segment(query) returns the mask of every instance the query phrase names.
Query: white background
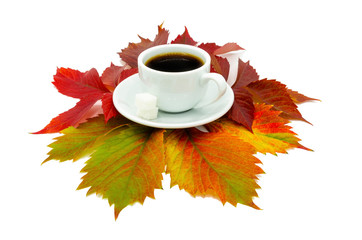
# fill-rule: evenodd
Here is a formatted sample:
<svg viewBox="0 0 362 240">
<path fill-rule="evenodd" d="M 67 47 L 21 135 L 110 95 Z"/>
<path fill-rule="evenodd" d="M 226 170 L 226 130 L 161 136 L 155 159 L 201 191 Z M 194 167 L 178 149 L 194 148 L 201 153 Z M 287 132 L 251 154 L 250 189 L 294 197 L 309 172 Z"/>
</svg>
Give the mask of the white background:
<svg viewBox="0 0 362 240">
<path fill-rule="evenodd" d="M 227 1 L 89 1 L 34 1 L 1 1 L 0 8 L 1 107 L 0 208 L 0 239 L 289 239 L 362 239 L 361 226 L 361 161 L 361 73 L 362 65 L 361 8 L 356 1 Z M 74 106 L 76 100 L 59 94 L 51 83 L 57 67 L 68 67 L 85 71 L 95 67 L 100 73 L 112 62 L 119 65 L 118 52 L 130 42 L 138 42 L 137 34 L 152 39 L 162 21 L 171 32 L 170 39 L 174 39 L 187 26 L 192 37 L 199 42 L 215 42 L 220 45 L 229 42 L 236 42 L 247 50 L 242 58 L 249 59 L 262 78 L 278 79 L 292 89 L 323 101 L 301 105 L 300 111 L 313 126 L 298 121 L 291 124 L 305 145 L 315 151 L 293 150 L 283 156 L 259 155 L 266 173 L 261 176 L 259 196 L 254 202 L 264 210 L 258 211 L 243 205 L 233 206 L 211 199 L 193 198 L 176 187 L 169 189 L 169 177 L 165 176 L 164 189 L 155 191 L 156 200 L 146 199 L 143 207 L 139 204 L 125 208 L 115 222 L 112 209 L 106 201 L 94 195 L 86 197 L 86 190 L 76 191 L 82 175 L 78 173 L 86 161 L 60 163 L 53 161 L 40 165 L 47 156 L 48 145 L 56 135 L 32 135 L 28 133 L 40 130 L 54 117 Z"/>
</svg>

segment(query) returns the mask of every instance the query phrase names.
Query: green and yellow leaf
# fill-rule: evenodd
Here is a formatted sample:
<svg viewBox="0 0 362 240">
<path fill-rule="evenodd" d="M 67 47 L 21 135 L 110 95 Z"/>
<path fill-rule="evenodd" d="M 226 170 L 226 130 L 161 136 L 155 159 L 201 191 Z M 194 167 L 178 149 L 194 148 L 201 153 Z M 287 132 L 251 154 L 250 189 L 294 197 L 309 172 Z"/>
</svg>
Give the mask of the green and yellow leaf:
<svg viewBox="0 0 362 240">
<path fill-rule="evenodd" d="M 146 197 L 154 198 L 154 189 L 162 189 L 162 174 L 165 169 L 163 141 L 163 130 L 151 128 L 136 124 L 129 124 L 128 127 L 120 128 L 116 129 L 114 134 L 110 137 L 100 146 L 96 150 L 86 164 L 82 171 L 87 173 L 82 177 L 83 180 L 77 189 L 89 188 L 87 195 L 94 193 L 108 199 L 110 205 L 114 205 L 115 218 L 117 218 L 120 211 L 127 206 L 138 202 L 143 203 Z"/>
<path fill-rule="evenodd" d="M 105 125 L 104 115 L 100 115 L 90 119 L 86 122 L 81 124 L 76 128 L 72 127 L 68 127 L 60 132 L 64 135 L 54 138 L 55 141 L 48 146 L 53 149 L 48 153 L 48 157 L 43 163 L 53 159 L 61 162 L 69 160 L 73 160 L 75 161 L 81 158 L 91 154 L 95 150 L 97 146 L 103 142 L 112 131 L 112 129 L 122 126 L 130 121 L 122 117 L 112 118 Z"/>
</svg>

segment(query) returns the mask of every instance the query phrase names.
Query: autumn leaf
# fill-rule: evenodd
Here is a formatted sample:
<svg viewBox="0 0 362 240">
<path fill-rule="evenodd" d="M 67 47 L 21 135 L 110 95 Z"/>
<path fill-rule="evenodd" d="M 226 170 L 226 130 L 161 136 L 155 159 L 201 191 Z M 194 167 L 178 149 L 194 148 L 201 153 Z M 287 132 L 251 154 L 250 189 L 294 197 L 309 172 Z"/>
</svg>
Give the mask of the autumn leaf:
<svg viewBox="0 0 362 240">
<path fill-rule="evenodd" d="M 119 127 L 123 126 L 130 121 L 128 121 L 122 117 L 114 118 L 105 125 L 104 116 L 102 115 L 95 117 L 90 119 L 86 122 L 80 124 L 77 128 L 69 127 L 65 129 L 60 132 L 62 135 L 54 139 L 55 141 L 48 146 L 53 149 L 48 153 L 48 158 L 42 163 L 44 163 L 50 160 L 58 160 L 62 162 L 69 160 L 77 161 L 81 158 L 91 154 L 102 142 L 106 139 L 107 135 L 110 136 L 112 131 Z"/>
<path fill-rule="evenodd" d="M 287 91 L 289 94 L 294 103 L 299 104 L 311 101 L 320 101 L 319 99 L 311 98 L 304 95 L 296 91 L 290 90 L 292 89 L 287 89 Z"/>
<path fill-rule="evenodd" d="M 256 104 L 255 107 L 254 119 L 251 133 L 249 130 L 226 118 L 222 118 L 214 122 L 207 125 L 207 129 L 212 132 L 227 132 L 236 136 L 255 147 L 256 151 L 264 154 L 269 153 L 276 155 L 276 153 L 287 153 L 288 149 L 298 148 L 306 150 L 310 150 L 299 143 L 300 140 L 292 130 L 291 132 L 291 127 L 287 125 L 289 121 L 279 116 L 280 112 L 272 110 L 272 107 L 264 104 Z"/>
<path fill-rule="evenodd" d="M 192 129 L 175 130 L 168 134 L 165 144 L 166 149 L 165 153 L 167 168 L 166 172 L 171 175 L 171 187 L 177 185 L 193 196 L 211 196 L 218 199 L 224 204 L 227 202 L 235 206 L 240 203 L 259 209 L 253 202 L 252 198 L 257 196 L 256 189 L 260 187 L 256 182 L 258 174 L 264 173 L 258 165 L 260 161 L 252 155 L 255 153 L 255 148 L 248 143 L 233 135 L 226 132 L 210 133 L 204 133 L 194 128 Z"/>
<path fill-rule="evenodd" d="M 219 49 L 221 47 L 213 43 L 201 43 L 198 47 L 204 50 L 209 53 L 211 60 L 211 72 L 215 72 L 221 74 L 227 81 L 228 77 L 230 68 L 230 65 L 227 59 L 222 57 L 217 56 L 214 54 L 215 50 Z"/>
<path fill-rule="evenodd" d="M 239 88 L 241 89 L 234 90 L 234 102 L 231 108 L 228 112 L 227 114 L 228 118 L 229 118 L 248 129 L 250 131 L 252 131 L 252 126 L 254 118 L 254 105 L 253 101 L 252 96 L 245 88 Z"/>
<path fill-rule="evenodd" d="M 68 128 L 70 126 L 75 126 L 79 123 L 92 107 L 98 100 L 98 98 L 87 98 L 89 99 L 84 99 L 79 101 L 76 105 L 76 106 L 65 112 L 60 114 L 56 117 L 51 120 L 49 124 L 45 126 L 42 130 L 32 133 L 34 134 L 55 133 L 59 132 L 64 129 Z"/>
<path fill-rule="evenodd" d="M 272 105 L 273 109 L 281 112 L 280 116 L 292 120 L 300 120 L 304 121 L 308 123 L 302 116 L 300 112 L 298 111 L 297 106 L 293 101 L 289 94 L 287 89 L 285 85 L 275 80 L 270 80 L 264 79 L 257 81 L 253 82 L 247 85 L 247 89 L 253 96 L 254 102 L 260 103 L 264 103 L 268 105 Z"/>
<path fill-rule="evenodd" d="M 222 46 L 220 46 L 215 43 L 202 43 L 198 45 L 198 47 L 204 50 L 210 54 L 210 55 L 214 54 L 215 51 L 221 47 Z"/>
<path fill-rule="evenodd" d="M 238 61 L 238 70 L 236 80 L 233 86 L 233 89 L 236 89 L 244 87 L 251 83 L 259 80 L 259 76 L 254 68 L 250 65 L 249 61 L 247 62 L 243 62 L 240 58 Z"/>
<path fill-rule="evenodd" d="M 246 50 L 238 45 L 239 44 L 233 43 L 226 43 L 226 44 L 221 47 L 220 47 L 213 52 L 213 54 L 218 55 L 220 55 L 228 53 L 233 51 L 244 50 Z"/>
<path fill-rule="evenodd" d="M 129 77 L 137 73 L 138 73 L 138 68 L 132 68 L 130 69 L 126 69 L 122 71 L 119 78 L 117 82 L 117 85 L 124 80 Z"/>
<path fill-rule="evenodd" d="M 113 103 L 113 93 L 109 92 L 104 94 L 101 100 L 102 102 L 102 107 L 105 118 L 105 122 L 107 123 L 110 119 L 115 117 L 119 115 L 120 115 L 118 111 L 115 107 Z"/>
<path fill-rule="evenodd" d="M 139 36 L 142 42 L 138 43 L 129 43 L 128 47 L 123 49 L 122 49 L 120 53 L 118 53 L 121 59 L 125 62 L 132 68 L 137 68 L 138 64 L 137 63 L 137 59 L 140 53 L 145 50 L 151 47 L 163 44 L 166 44 L 168 39 L 169 33 L 169 31 L 164 28 L 163 29 L 161 24 L 158 27 L 158 33 L 153 41 L 150 40 Z"/>
<path fill-rule="evenodd" d="M 126 66 L 117 66 L 112 63 L 111 63 L 110 67 L 106 68 L 102 74 L 101 79 L 105 86 L 111 91 L 113 91 L 117 85 L 117 82 L 118 84 L 121 73 L 124 71 L 125 67 Z"/>
<path fill-rule="evenodd" d="M 184 44 L 193 45 L 193 46 L 197 45 L 197 42 L 193 40 L 188 31 L 187 27 L 185 27 L 185 30 L 183 34 L 182 35 L 178 35 L 172 42 L 171 40 L 171 44 Z"/>
<path fill-rule="evenodd" d="M 232 88 L 234 95 L 234 102 L 231 108 L 227 114 L 228 118 L 229 118 L 240 124 L 245 127 L 250 131 L 252 131 L 252 125 L 254 117 L 254 105 L 252 96 L 249 92 L 246 87 L 250 83 L 259 80 L 259 76 L 253 67 L 247 61 L 246 63 L 239 59 L 238 66 L 238 70 L 236 80 Z"/>
<path fill-rule="evenodd" d="M 230 65 L 227 59 L 217 56 L 213 56 L 211 61 L 212 63 L 212 71 L 210 72 L 215 72 L 221 74 L 224 78 L 227 81 L 229 74 L 230 69 Z"/>
<path fill-rule="evenodd" d="M 150 128 L 136 124 L 129 124 L 129 126 L 116 129 L 111 137 L 104 141 L 103 145 L 100 145 L 90 157 L 82 171 L 86 173 L 82 178 L 83 180 L 77 189 L 82 189 L 90 187 L 86 195 L 94 193 L 108 199 L 110 205 L 114 205 L 115 218 L 117 218 L 121 210 L 127 206 L 138 202 L 143 203 L 146 197 L 154 198 L 154 190 L 163 188 L 161 182 L 165 166 L 164 158 L 163 137 L 163 130 Z"/>
<path fill-rule="evenodd" d="M 94 97 L 101 98 L 104 92 L 108 92 L 108 89 L 104 85 L 99 76 L 97 70 L 93 68 L 90 70 L 83 73 L 76 70 L 71 69 L 67 68 L 58 68 L 55 76 L 54 74 L 54 81 L 52 82 L 59 92 L 67 96 L 80 99 L 90 96 Z"/>
<path fill-rule="evenodd" d="M 109 91 L 104 85 L 100 78 L 96 69 L 92 69 L 84 73 L 80 72 L 80 71 L 67 68 L 59 68 L 54 76 L 54 80 L 53 85 L 57 88 L 59 92 L 67 96 L 80 99 L 76 106 L 52 119 L 50 123 L 41 130 L 33 134 L 56 133 L 70 126 L 76 126 L 90 110 L 97 101 L 102 99 L 103 95 Z"/>
<path fill-rule="evenodd" d="M 105 69 L 103 73 L 101 78 L 102 82 L 106 85 L 110 92 L 104 93 L 101 100 L 102 100 L 102 106 L 103 112 L 105 116 L 105 122 L 106 122 L 110 119 L 119 115 L 119 113 L 115 107 L 113 103 L 113 92 L 116 86 L 122 81 L 132 75 L 138 72 L 138 68 L 125 69 L 125 67 L 123 66 L 118 66 L 111 64 L 111 66 Z"/>
</svg>

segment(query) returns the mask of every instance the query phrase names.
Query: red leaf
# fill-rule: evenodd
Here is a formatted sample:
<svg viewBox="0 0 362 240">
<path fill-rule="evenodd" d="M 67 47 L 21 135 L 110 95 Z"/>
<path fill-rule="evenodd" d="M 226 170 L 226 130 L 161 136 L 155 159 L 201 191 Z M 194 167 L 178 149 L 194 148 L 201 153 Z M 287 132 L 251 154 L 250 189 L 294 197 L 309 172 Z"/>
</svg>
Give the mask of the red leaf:
<svg viewBox="0 0 362 240">
<path fill-rule="evenodd" d="M 119 81 L 120 76 L 125 67 L 123 66 L 117 66 L 112 63 L 111 62 L 111 66 L 105 69 L 103 73 L 102 74 L 101 79 L 105 86 L 106 85 L 112 91 L 113 91 Z"/>
<path fill-rule="evenodd" d="M 124 49 L 122 49 L 120 53 L 118 53 L 121 59 L 125 62 L 131 67 L 133 68 L 137 68 L 137 59 L 140 53 L 145 50 L 151 47 L 163 44 L 166 44 L 168 39 L 169 33 L 169 31 L 164 28 L 162 28 L 162 25 L 158 26 L 158 33 L 153 41 L 144 38 L 139 36 L 142 42 L 138 43 L 129 43 L 128 47 Z"/>
<path fill-rule="evenodd" d="M 226 44 L 214 51 L 213 54 L 218 55 L 224 54 L 232 51 L 243 50 L 245 50 L 237 44 L 235 43 L 226 43 Z"/>
<path fill-rule="evenodd" d="M 254 110 L 255 112 L 252 96 L 245 88 L 246 85 L 251 82 L 256 81 L 260 78 L 259 77 L 254 68 L 250 66 L 249 62 L 246 63 L 239 59 L 238 71 L 235 83 L 232 87 L 234 94 L 234 103 L 232 107 L 228 113 L 228 118 L 229 118 L 242 125 L 252 132 L 252 127 L 254 116 Z"/>
<path fill-rule="evenodd" d="M 92 68 L 92 69 L 84 73 L 71 69 L 67 68 L 59 68 L 54 76 L 54 80 L 53 85 L 57 88 L 59 92 L 67 96 L 75 98 L 82 98 L 88 96 L 99 96 L 99 99 L 104 93 L 109 91 L 104 85 L 101 80 L 96 69 Z"/>
<path fill-rule="evenodd" d="M 294 120 L 301 120 L 307 122 L 302 116 L 298 110 L 296 105 L 291 98 L 285 85 L 275 80 L 268 80 L 264 79 L 262 80 L 250 83 L 247 87 L 248 91 L 252 94 L 255 101 L 265 103 L 269 105 L 272 105 L 274 110 L 283 112 L 280 115 L 281 117 Z"/>
<path fill-rule="evenodd" d="M 122 81 L 132 75 L 138 72 L 137 68 L 126 69 L 125 70 L 123 66 L 116 66 L 112 64 L 111 65 L 110 67 L 109 67 L 103 72 L 102 77 L 102 81 L 105 82 L 112 92 L 110 92 L 103 94 L 102 101 L 102 107 L 105 118 L 105 122 L 107 123 L 109 119 L 118 115 L 120 115 L 119 114 L 113 103 L 113 93 L 112 93 L 115 87 Z"/>
<path fill-rule="evenodd" d="M 211 72 L 216 72 L 222 75 L 227 81 L 228 77 L 230 68 L 230 65 L 227 59 L 217 56 L 214 54 L 212 53 L 217 49 L 221 47 L 219 46 L 214 43 L 201 43 L 198 47 L 208 52 L 211 58 Z"/>
<path fill-rule="evenodd" d="M 53 85 L 57 88 L 59 92 L 67 96 L 80 99 L 76 106 L 69 110 L 52 119 L 50 123 L 44 128 L 35 134 L 48 133 L 56 133 L 70 126 L 76 126 L 88 112 L 95 103 L 102 98 L 105 93 L 110 93 L 108 89 L 104 85 L 99 76 L 97 71 L 94 68 L 84 73 L 77 70 L 61 68 L 59 68 L 54 76 L 54 80 Z M 112 107 L 106 106 L 110 109 Z"/>
<path fill-rule="evenodd" d="M 114 106 L 113 101 L 113 93 L 105 93 L 102 98 L 102 107 L 105 119 L 106 124 L 110 118 L 120 115 L 119 114 L 117 110 Z"/>
<path fill-rule="evenodd" d="M 239 87 L 241 88 L 233 88 L 234 94 L 234 102 L 230 110 L 229 111 L 227 116 L 231 119 L 247 128 L 250 131 L 252 131 L 252 126 L 254 118 L 254 112 L 255 110 L 253 102 L 252 95 L 243 87 Z"/>
<path fill-rule="evenodd" d="M 227 81 L 229 73 L 230 67 L 230 65 L 227 59 L 222 57 L 216 56 L 213 55 L 211 58 L 211 63 L 215 71 L 216 72 L 222 75 L 225 79 Z"/>
<path fill-rule="evenodd" d="M 186 44 L 195 46 L 197 43 L 197 42 L 193 40 L 189 34 L 187 27 L 185 27 L 185 30 L 183 34 L 182 35 L 178 35 L 175 40 L 171 41 L 171 44 Z"/>
<path fill-rule="evenodd" d="M 233 89 L 243 87 L 248 85 L 250 83 L 259 80 L 259 76 L 256 71 L 249 63 L 249 61 L 247 62 L 246 63 L 239 59 L 238 66 L 238 71 L 235 83 L 233 86 Z"/>
<path fill-rule="evenodd" d="M 119 78 L 117 83 L 116 83 L 117 85 L 124 80 L 134 74 L 138 73 L 138 69 L 136 68 L 132 68 L 130 69 L 126 69 L 122 71 Z"/>
<path fill-rule="evenodd" d="M 198 47 L 204 50 L 210 54 L 210 55 L 214 53 L 214 51 L 218 49 L 219 48 L 221 47 L 219 46 L 214 43 L 200 43 L 202 44 L 198 45 Z"/>
<path fill-rule="evenodd" d="M 68 127 L 77 125 L 82 118 L 91 108 L 99 99 L 90 97 L 80 100 L 76 105 L 76 106 L 65 112 L 52 119 L 50 123 L 40 131 L 34 133 L 34 134 L 55 133 L 56 133 Z"/>
</svg>

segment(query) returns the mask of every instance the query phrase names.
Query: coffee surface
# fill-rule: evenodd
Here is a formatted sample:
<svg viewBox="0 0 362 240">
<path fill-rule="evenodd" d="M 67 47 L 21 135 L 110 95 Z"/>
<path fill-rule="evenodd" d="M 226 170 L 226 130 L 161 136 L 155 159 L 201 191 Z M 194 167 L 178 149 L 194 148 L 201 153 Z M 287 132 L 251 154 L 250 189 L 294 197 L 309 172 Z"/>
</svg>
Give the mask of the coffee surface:
<svg viewBox="0 0 362 240">
<path fill-rule="evenodd" d="M 176 53 L 168 53 L 157 55 L 153 57 L 146 61 L 145 65 L 155 70 L 167 72 L 181 72 L 188 71 L 196 69 L 200 67 L 204 64 L 202 60 L 198 57 L 190 54 L 184 53 L 180 53 L 174 52 Z"/>
</svg>

